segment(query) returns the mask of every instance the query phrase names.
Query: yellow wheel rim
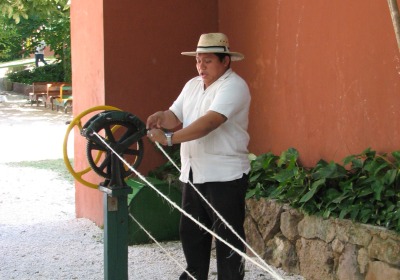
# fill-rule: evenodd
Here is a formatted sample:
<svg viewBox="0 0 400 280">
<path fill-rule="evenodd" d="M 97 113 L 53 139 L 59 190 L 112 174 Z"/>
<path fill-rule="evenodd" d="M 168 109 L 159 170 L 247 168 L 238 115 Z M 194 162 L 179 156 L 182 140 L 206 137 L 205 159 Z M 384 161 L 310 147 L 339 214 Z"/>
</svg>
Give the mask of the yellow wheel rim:
<svg viewBox="0 0 400 280">
<path fill-rule="evenodd" d="M 121 111 L 120 109 L 112 106 L 108 106 L 104 105 L 105 106 L 97 106 L 86 110 L 81 113 L 73 119 L 67 128 L 63 143 L 63 156 L 64 162 L 68 170 L 77 181 L 88 187 L 96 189 L 98 188 L 98 184 L 91 183 L 84 179 L 82 177 L 93 169 L 89 166 L 81 171 L 75 171 L 68 156 L 68 143 L 69 135 L 76 125 L 81 133 L 82 127 L 82 121 L 81 123 L 82 118 L 94 112 L 99 111 L 103 111 L 114 110 Z M 99 153 L 96 157 L 95 161 L 98 161 L 103 153 Z"/>
</svg>

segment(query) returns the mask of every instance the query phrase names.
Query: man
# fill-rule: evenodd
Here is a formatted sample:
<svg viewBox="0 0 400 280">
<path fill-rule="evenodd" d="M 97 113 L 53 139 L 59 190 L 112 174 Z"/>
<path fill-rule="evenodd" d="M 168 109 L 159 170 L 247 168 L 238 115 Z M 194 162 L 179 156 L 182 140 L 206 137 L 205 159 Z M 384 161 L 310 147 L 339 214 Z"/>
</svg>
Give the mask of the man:
<svg viewBox="0 0 400 280">
<path fill-rule="evenodd" d="M 248 184 L 248 173 L 250 169 L 247 146 L 249 141 L 249 136 L 247 132 L 249 107 L 251 99 L 247 83 L 230 68 L 231 61 L 237 61 L 245 58 L 242 54 L 230 51 L 227 36 L 221 33 L 210 33 L 201 35 L 198 43 L 197 50 L 193 52 L 183 52 L 182 55 L 195 56 L 197 69 L 199 76 L 188 81 L 177 99 L 168 110 L 157 112 L 147 118 L 148 138 L 165 146 L 181 143 L 181 172 L 180 179 L 183 183 L 182 208 L 200 222 L 236 248 L 244 252 L 245 246 L 218 218 L 188 182 L 192 182 L 210 203 L 244 240 L 245 195 Z M 180 226 L 180 235 L 187 264 L 187 271 L 198 280 L 207 279 L 208 275 L 212 240 L 212 236 L 182 214 Z M 239 255 L 217 239 L 216 244 L 218 279 L 244 279 L 244 263 Z M 182 129 L 165 133 L 163 129 L 175 129 L 182 124 Z M 191 279 L 185 271 L 179 279 Z"/>
<path fill-rule="evenodd" d="M 44 59 L 44 50 L 46 47 L 46 43 L 42 40 L 38 45 L 36 48 L 35 55 L 35 64 L 37 68 L 39 65 L 39 61 L 43 61 L 41 62 L 47 65 L 47 63 Z"/>
</svg>

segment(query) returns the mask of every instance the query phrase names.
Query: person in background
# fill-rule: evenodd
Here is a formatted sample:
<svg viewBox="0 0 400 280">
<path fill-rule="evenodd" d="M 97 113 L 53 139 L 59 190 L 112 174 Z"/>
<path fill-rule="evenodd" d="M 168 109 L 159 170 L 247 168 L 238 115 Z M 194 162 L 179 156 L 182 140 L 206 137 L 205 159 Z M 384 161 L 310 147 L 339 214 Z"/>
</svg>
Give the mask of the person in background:
<svg viewBox="0 0 400 280">
<path fill-rule="evenodd" d="M 156 112 L 147 118 L 148 137 L 151 141 L 170 146 L 181 143 L 181 172 L 180 179 L 183 183 L 182 200 L 182 208 L 192 216 L 240 251 L 245 252 L 245 245 L 227 228 L 188 182 L 193 182 L 194 186 L 210 203 L 244 240 L 245 196 L 248 185 L 248 174 L 250 170 L 247 147 L 249 142 L 248 125 L 248 117 L 251 98 L 247 83 L 231 69 L 231 62 L 241 60 L 245 57 L 240 53 L 230 51 L 227 35 L 220 33 L 208 33 L 200 36 L 196 51 L 181 53 L 187 56 L 194 56 L 199 76 L 188 81 L 179 96 L 168 110 Z M 198 280 L 208 280 L 210 257 L 213 236 L 182 214 L 180 225 L 180 236 L 187 265 L 186 270 Z M 220 241 L 216 240 L 217 271 L 219 280 L 238 280 L 244 278 L 244 261 L 241 256 Z M 193 279 L 185 272 L 180 276 L 179 280 Z M 176 129 L 181 125 L 182 129 Z"/>
<path fill-rule="evenodd" d="M 42 40 L 37 46 L 36 48 L 35 55 L 35 64 L 37 68 L 39 65 L 39 61 L 40 61 L 46 65 L 47 65 L 47 63 L 44 59 L 44 49 L 46 48 L 46 44 L 45 41 Z"/>
</svg>

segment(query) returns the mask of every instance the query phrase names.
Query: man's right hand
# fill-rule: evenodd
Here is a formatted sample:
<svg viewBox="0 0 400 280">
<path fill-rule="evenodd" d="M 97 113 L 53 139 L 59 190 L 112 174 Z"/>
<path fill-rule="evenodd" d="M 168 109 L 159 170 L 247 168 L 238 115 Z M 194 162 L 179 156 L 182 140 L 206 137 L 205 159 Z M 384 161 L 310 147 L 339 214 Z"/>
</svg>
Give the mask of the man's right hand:
<svg viewBox="0 0 400 280">
<path fill-rule="evenodd" d="M 161 128 L 161 126 L 163 118 L 163 113 L 164 112 L 160 111 L 149 116 L 146 123 L 146 128 L 148 129 Z"/>
<path fill-rule="evenodd" d="M 172 129 L 176 127 L 181 124 L 180 122 L 173 112 L 169 110 L 165 110 L 167 111 L 159 111 L 155 113 L 148 117 L 146 124 L 146 128 L 148 129 L 159 128 L 157 129 L 163 128 L 168 129 Z"/>
</svg>

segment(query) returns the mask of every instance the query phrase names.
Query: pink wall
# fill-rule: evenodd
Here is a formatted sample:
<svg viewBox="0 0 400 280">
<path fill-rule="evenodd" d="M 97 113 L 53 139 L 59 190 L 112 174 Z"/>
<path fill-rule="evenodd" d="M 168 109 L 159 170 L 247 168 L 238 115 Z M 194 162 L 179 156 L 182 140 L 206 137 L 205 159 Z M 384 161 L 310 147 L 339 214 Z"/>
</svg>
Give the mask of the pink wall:
<svg viewBox="0 0 400 280">
<path fill-rule="evenodd" d="M 245 77 L 250 86 L 253 98 L 252 102 L 250 127 L 251 139 L 250 150 L 257 154 L 271 151 L 278 153 L 290 147 L 298 148 L 304 165 L 314 165 L 320 158 L 339 161 L 349 154 L 357 153 L 369 147 L 381 152 L 389 152 L 399 149 L 400 137 L 400 58 L 387 3 L 386 1 L 347 0 L 333 1 L 306 0 L 290 1 L 235 1 L 219 0 L 220 30 L 229 34 L 235 50 L 244 52 L 246 59 L 233 67 Z M 230 5 L 230 9 L 221 8 Z"/>
</svg>

